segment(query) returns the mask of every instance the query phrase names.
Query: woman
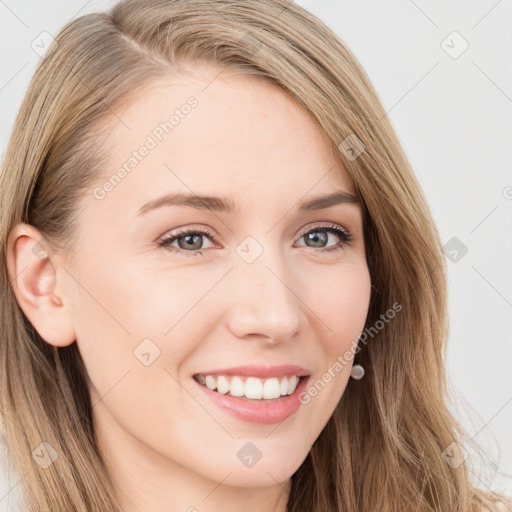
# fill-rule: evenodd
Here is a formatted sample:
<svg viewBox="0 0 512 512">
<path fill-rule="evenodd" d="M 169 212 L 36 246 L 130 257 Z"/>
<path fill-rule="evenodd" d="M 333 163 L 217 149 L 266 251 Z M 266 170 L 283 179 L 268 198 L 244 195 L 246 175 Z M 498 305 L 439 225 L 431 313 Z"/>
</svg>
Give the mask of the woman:
<svg viewBox="0 0 512 512">
<path fill-rule="evenodd" d="M 1 407 L 5 440 L 12 466 L 21 476 L 27 510 L 126 511 L 194 510 L 321 511 L 447 511 L 500 510 L 496 496 L 474 486 L 464 446 L 470 443 L 446 407 L 443 350 L 447 334 L 445 270 L 441 244 L 428 206 L 369 79 L 347 47 L 319 20 L 292 2 L 211 0 L 124 0 L 107 13 L 85 15 L 65 26 L 36 71 L 16 121 L 1 174 L 3 263 L 2 268 Z"/>
</svg>

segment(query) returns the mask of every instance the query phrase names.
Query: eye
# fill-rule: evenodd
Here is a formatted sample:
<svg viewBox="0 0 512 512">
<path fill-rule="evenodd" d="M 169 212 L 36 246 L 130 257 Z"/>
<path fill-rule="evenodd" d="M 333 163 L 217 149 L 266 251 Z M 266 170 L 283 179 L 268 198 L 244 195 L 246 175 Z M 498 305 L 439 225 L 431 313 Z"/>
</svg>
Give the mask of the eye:
<svg viewBox="0 0 512 512">
<path fill-rule="evenodd" d="M 310 228 L 306 231 L 301 233 L 300 238 L 305 238 L 307 242 L 310 242 L 314 244 L 320 244 L 322 247 L 316 251 L 319 252 L 328 252 L 343 249 L 353 241 L 353 237 L 349 231 L 334 224 L 323 225 Z M 323 244 L 327 244 L 329 240 L 329 235 L 336 235 L 341 241 L 338 245 L 325 247 Z M 308 247 L 319 247 L 314 245 Z"/>
<path fill-rule="evenodd" d="M 163 239 L 158 243 L 159 247 L 164 247 L 170 251 L 180 253 L 187 252 L 191 253 L 190 256 L 194 256 L 202 253 L 199 249 L 203 249 L 203 245 L 201 239 L 205 237 L 213 238 L 213 234 L 207 229 L 203 228 L 198 230 L 186 229 L 177 232 Z M 177 240 L 179 248 L 176 248 L 170 245 Z M 192 252 L 189 250 L 198 251 L 200 252 Z"/>
<path fill-rule="evenodd" d="M 335 251 L 343 248 L 351 243 L 353 238 L 349 231 L 334 224 L 313 227 L 301 233 L 300 238 L 306 237 L 306 241 L 315 245 L 308 245 L 308 247 L 316 248 L 316 252 L 326 252 Z M 201 249 L 204 249 L 202 239 L 206 237 L 211 240 L 215 240 L 213 233 L 204 227 L 203 229 L 186 229 L 180 230 L 160 240 L 158 246 L 163 247 L 172 252 L 186 254 L 190 256 L 203 255 Z M 329 240 L 329 235 L 336 235 L 341 241 L 337 245 L 324 247 Z M 178 241 L 178 247 L 170 245 Z"/>
</svg>

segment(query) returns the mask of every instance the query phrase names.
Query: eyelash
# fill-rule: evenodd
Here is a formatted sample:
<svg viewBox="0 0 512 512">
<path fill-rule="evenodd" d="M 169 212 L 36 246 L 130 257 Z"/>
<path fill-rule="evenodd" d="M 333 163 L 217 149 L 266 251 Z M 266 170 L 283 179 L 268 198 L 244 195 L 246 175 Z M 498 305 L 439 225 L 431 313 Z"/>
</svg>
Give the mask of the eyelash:
<svg viewBox="0 0 512 512">
<path fill-rule="evenodd" d="M 171 243 L 184 236 L 191 235 L 204 235 L 209 237 L 212 241 L 216 241 L 212 233 L 206 228 L 200 229 L 187 229 L 181 230 L 171 235 L 160 240 L 158 246 L 166 249 L 171 252 L 180 253 L 184 253 L 189 256 L 204 255 L 201 249 L 194 251 L 186 251 L 170 246 Z M 350 246 L 353 239 L 353 237 L 349 231 L 340 228 L 335 225 L 332 224 L 328 225 L 321 225 L 310 228 L 300 234 L 299 239 L 311 232 L 320 231 L 326 231 L 338 235 L 342 241 L 340 245 L 336 247 L 331 247 L 320 249 L 316 249 L 316 252 L 324 253 L 325 252 L 333 252 L 342 249 L 346 246 Z"/>
</svg>

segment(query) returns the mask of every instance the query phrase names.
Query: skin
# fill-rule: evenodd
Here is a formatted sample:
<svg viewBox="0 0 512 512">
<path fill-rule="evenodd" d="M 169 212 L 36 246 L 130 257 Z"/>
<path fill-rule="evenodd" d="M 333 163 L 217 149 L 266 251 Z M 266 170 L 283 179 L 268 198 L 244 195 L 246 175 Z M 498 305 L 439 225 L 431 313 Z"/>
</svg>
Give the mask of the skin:
<svg viewBox="0 0 512 512">
<path fill-rule="evenodd" d="M 298 213 L 295 206 L 301 200 L 340 189 L 356 195 L 353 183 L 330 149 L 319 127 L 279 88 L 254 78 L 224 71 L 204 66 L 196 76 L 160 83 L 140 93 L 117 114 L 105 143 L 112 151 L 99 187 L 141 146 L 152 130 L 193 94 L 199 104 L 102 200 L 89 193 L 81 200 L 79 257 L 72 265 L 66 254 L 56 253 L 40 260 L 32 250 L 42 235 L 32 226 L 21 224 L 12 229 L 8 242 L 8 264 L 17 300 L 26 315 L 47 343 L 63 347 L 76 341 L 85 363 L 99 445 L 115 478 L 125 511 L 166 512 L 170 510 L 224 511 L 285 511 L 293 473 L 298 469 L 331 416 L 346 387 L 352 366 L 345 366 L 310 402 L 280 424 L 261 425 L 242 421 L 221 410 L 201 393 L 191 375 L 214 368 L 252 364 L 299 364 L 311 372 L 310 382 L 316 381 L 357 340 L 367 317 L 371 286 L 364 246 L 361 204 L 339 204 L 322 210 Z M 188 207 L 164 206 L 138 217 L 137 211 L 149 201 L 169 191 L 230 197 L 239 208 L 238 213 L 207 212 Z M 203 236 L 193 247 L 203 244 L 202 255 L 189 256 L 198 250 L 172 244 L 181 254 L 157 246 L 159 240 L 183 227 L 194 229 L 209 228 L 214 237 Z M 315 245 L 300 234 L 327 222 L 349 231 L 354 240 L 347 246 L 337 234 L 322 232 L 328 239 Z M 235 250 L 246 237 L 253 237 L 262 248 L 262 254 L 249 265 Z M 160 355 L 147 367 L 133 353 L 146 337 L 159 349 Z M 249 441 L 263 454 L 260 460 L 249 469 L 235 455 Z M 342 249 L 321 253 L 318 249 L 342 245 Z"/>
</svg>

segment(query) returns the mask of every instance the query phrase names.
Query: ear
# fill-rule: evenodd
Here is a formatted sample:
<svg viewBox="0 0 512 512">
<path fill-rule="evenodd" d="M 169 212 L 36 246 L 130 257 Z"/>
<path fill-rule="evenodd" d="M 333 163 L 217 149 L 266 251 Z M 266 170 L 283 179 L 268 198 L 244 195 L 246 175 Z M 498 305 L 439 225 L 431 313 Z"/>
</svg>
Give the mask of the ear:
<svg viewBox="0 0 512 512">
<path fill-rule="evenodd" d="M 57 347 L 70 345 L 76 340 L 76 336 L 64 290 L 64 282 L 57 282 L 57 268 L 60 260 L 55 252 L 46 241 L 39 230 L 28 224 L 20 223 L 11 230 L 7 240 L 7 265 L 10 279 L 17 302 L 32 325 L 46 342 Z"/>
</svg>

